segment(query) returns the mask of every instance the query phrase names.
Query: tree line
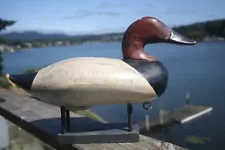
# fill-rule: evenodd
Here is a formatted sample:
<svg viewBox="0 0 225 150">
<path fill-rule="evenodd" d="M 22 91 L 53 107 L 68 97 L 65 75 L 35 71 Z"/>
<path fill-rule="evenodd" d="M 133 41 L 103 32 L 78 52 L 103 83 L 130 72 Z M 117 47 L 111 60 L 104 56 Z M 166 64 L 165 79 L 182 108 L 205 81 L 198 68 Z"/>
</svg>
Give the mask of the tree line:
<svg viewBox="0 0 225 150">
<path fill-rule="evenodd" d="M 6 27 L 11 26 L 15 23 L 15 21 L 9 20 L 5 20 L 0 18 L 0 33 L 1 31 L 6 29 Z M 0 51 L 0 75 L 2 75 L 2 71 L 3 67 L 2 62 L 2 54 Z M 5 43 L 5 40 L 0 37 L 0 43 Z"/>
<path fill-rule="evenodd" d="M 173 29 L 181 34 L 182 34 L 190 38 L 198 40 L 202 40 L 206 37 L 211 38 L 218 37 L 225 38 L 225 19 L 221 19 L 217 20 L 209 21 L 204 22 L 196 23 L 188 25 L 183 26 L 175 27 Z"/>
</svg>

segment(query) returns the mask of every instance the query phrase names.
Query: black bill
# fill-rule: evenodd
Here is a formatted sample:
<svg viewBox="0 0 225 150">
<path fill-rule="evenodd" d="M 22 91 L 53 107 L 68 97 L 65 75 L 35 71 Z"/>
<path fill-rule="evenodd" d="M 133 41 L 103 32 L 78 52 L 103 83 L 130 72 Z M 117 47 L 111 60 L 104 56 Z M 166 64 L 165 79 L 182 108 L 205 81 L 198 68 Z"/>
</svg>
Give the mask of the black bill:
<svg viewBox="0 0 225 150">
<path fill-rule="evenodd" d="M 188 45 L 192 45 L 196 44 L 196 41 L 188 38 L 182 35 L 181 35 L 178 33 L 172 30 L 171 29 L 171 34 L 167 41 L 169 43 L 181 44 Z"/>
</svg>

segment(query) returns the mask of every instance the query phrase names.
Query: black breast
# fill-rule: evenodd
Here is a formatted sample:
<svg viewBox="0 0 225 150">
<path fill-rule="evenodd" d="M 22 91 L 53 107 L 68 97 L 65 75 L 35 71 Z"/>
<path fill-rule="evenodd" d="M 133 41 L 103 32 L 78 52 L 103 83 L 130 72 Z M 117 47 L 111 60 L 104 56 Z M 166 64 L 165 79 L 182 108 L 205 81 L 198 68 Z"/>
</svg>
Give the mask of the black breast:
<svg viewBox="0 0 225 150">
<path fill-rule="evenodd" d="M 9 76 L 9 80 L 10 80 L 15 84 L 19 86 L 25 90 L 28 91 L 30 91 L 32 86 L 33 81 L 36 76 L 38 72 L 32 72 L 34 73 L 22 74 L 11 75 Z"/>
<path fill-rule="evenodd" d="M 141 74 L 144 76 L 144 77 L 149 83 L 153 88 L 158 96 L 159 96 L 164 93 L 165 90 L 167 86 L 168 79 L 168 75 L 167 70 L 163 65 L 161 62 L 157 61 L 138 60 L 127 59 L 122 60 L 134 68 Z"/>
</svg>

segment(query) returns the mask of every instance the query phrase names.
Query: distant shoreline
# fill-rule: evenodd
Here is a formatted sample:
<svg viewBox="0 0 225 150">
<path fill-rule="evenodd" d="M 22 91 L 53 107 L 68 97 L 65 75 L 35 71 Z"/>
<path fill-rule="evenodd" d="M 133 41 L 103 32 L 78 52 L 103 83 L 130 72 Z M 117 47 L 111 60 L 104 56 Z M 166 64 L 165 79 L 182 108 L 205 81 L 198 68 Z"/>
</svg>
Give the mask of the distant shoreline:
<svg viewBox="0 0 225 150">
<path fill-rule="evenodd" d="M 65 43 L 67 42 L 60 44 L 53 45 L 55 44 L 48 45 L 42 44 L 44 45 L 35 46 L 31 46 L 23 47 L 19 45 L 15 46 L 3 44 L 0 44 L 0 52 L 8 52 L 23 51 L 29 49 L 39 48 L 54 47 L 62 47 L 69 46 L 80 45 L 84 45 L 96 43 L 107 43 L 118 42 L 122 42 L 118 40 L 119 41 L 90 41 L 79 43 Z"/>
<path fill-rule="evenodd" d="M 115 41 L 89 41 L 78 43 L 70 43 L 67 41 L 58 41 L 58 44 L 51 44 L 47 45 L 45 44 L 41 45 L 41 44 L 38 46 L 34 46 L 34 47 L 27 45 L 29 46 L 25 47 L 20 45 L 15 46 L 9 45 L 0 44 L 0 52 L 8 52 L 23 51 L 29 49 L 39 48 L 54 47 L 63 47 L 67 46 L 82 45 L 97 43 L 107 43 L 122 42 L 122 40 L 117 40 Z M 217 42 L 224 41 L 225 43 L 225 39 L 223 38 L 218 37 L 212 38 L 207 37 L 202 40 L 196 41 L 199 42 Z"/>
</svg>

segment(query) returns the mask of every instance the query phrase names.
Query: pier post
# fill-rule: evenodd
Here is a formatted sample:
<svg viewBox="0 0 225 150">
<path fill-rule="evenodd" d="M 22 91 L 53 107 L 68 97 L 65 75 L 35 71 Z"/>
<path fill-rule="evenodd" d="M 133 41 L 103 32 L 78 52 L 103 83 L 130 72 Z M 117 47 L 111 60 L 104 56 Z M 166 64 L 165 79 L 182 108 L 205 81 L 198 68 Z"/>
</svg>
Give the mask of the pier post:
<svg viewBox="0 0 225 150">
<path fill-rule="evenodd" d="M 149 115 L 146 115 L 146 130 L 149 131 L 150 130 L 150 126 Z"/>
<path fill-rule="evenodd" d="M 190 93 L 188 91 L 186 94 L 186 104 L 189 105 L 190 105 Z"/>
</svg>

